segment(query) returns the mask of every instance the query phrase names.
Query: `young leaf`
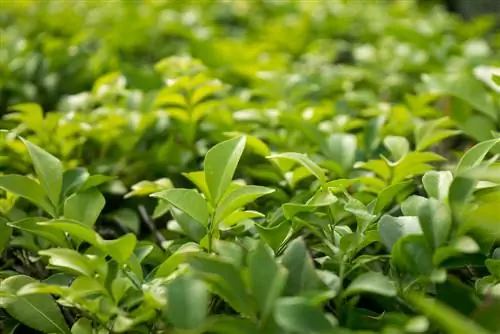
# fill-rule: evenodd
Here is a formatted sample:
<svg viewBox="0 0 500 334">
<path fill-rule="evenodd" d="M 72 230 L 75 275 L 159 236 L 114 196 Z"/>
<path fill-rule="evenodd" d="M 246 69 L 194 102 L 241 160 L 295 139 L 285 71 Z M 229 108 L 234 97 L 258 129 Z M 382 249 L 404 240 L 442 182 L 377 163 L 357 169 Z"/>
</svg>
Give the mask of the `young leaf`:
<svg viewBox="0 0 500 334">
<path fill-rule="evenodd" d="M 271 251 L 264 243 L 260 242 L 258 246 L 253 251 L 249 256 L 249 266 L 250 286 L 257 301 L 261 313 L 261 317 L 266 318 L 269 313 L 272 309 L 276 300 L 281 294 L 285 286 L 287 275 L 287 271 L 278 265 Z"/>
<path fill-rule="evenodd" d="M 0 175 L 0 188 L 4 190 L 12 193 L 16 195 L 24 198 L 30 201 L 51 215 L 55 217 L 55 211 L 54 207 L 50 202 L 43 189 L 40 185 L 31 179 L 25 176 L 17 175 Z"/>
<path fill-rule="evenodd" d="M 434 249 L 438 248 L 448 240 L 452 226 L 452 220 L 450 212 L 447 205 L 435 199 L 429 199 L 420 206 L 418 215 L 421 228 L 430 246 Z"/>
<path fill-rule="evenodd" d="M 483 160 L 486 156 L 488 152 L 500 142 L 500 138 L 497 138 L 485 141 L 479 143 L 465 153 L 460 160 L 455 169 L 455 176 L 462 172 L 470 168 L 478 166 Z"/>
<path fill-rule="evenodd" d="M 249 317 L 255 317 L 255 313 L 249 301 L 250 297 L 248 296 L 246 284 L 242 277 L 241 272 L 237 267 L 230 263 L 208 255 L 199 253 L 189 258 L 189 263 L 195 272 L 199 274 L 211 287 L 212 291 L 216 293 L 237 311 Z"/>
<path fill-rule="evenodd" d="M 260 186 L 243 186 L 236 189 L 223 198 L 221 202 L 217 207 L 214 220 L 216 224 L 226 218 L 229 214 L 233 213 L 236 209 L 240 208 L 262 196 L 272 193 L 275 190 Z"/>
<path fill-rule="evenodd" d="M 217 204 L 222 196 L 225 192 L 230 184 L 235 172 L 238 163 L 245 147 L 246 138 L 244 136 L 227 140 L 216 145 L 209 150 L 206 154 L 204 164 L 204 168 L 207 187 L 211 195 L 212 204 Z"/>
<path fill-rule="evenodd" d="M 324 170 L 311 160 L 306 155 L 294 152 L 289 152 L 285 153 L 278 154 L 272 155 L 267 157 L 270 159 L 281 159 L 279 158 L 291 160 L 298 163 L 304 167 L 319 180 L 323 185 L 326 181 L 326 178 Z"/>
<path fill-rule="evenodd" d="M 336 325 L 336 319 L 331 315 L 327 315 L 312 305 L 310 301 L 302 297 L 289 297 L 287 298 L 283 298 L 278 301 L 275 308 L 275 318 L 278 325 L 287 331 L 295 333 L 306 334 L 332 334 Z"/>
<path fill-rule="evenodd" d="M 388 277 L 376 272 L 368 272 L 356 277 L 349 285 L 345 291 L 343 296 L 349 296 L 355 294 L 367 293 L 371 293 L 389 297 L 393 297 L 397 295 L 397 291 L 394 283 L 390 281 Z"/>
<path fill-rule="evenodd" d="M 385 137 L 383 142 L 386 147 L 390 152 L 393 160 L 398 161 L 404 157 L 409 151 L 410 147 L 408 140 L 404 137 L 396 136 L 388 136 L 386 137 Z"/>
<path fill-rule="evenodd" d="M 75 192 L 79 190 L 79 189 L 85 182 L 90 176 L 87 169 L 79 167 L 79 168 L 70 169 L 65 171 L 63 175 L 63 182 L 61 194 L 61 202 L 65 198 L 71 195 Z"/>
<path fill-rule="evenodd" d="M 194 190 L 184 189 L 171 189 L 150 195 L 153 197 L 156 197 L 164 200 L 170 203 L 200 223 L 204 226 L 207 226 L 208 224 L 209 215 L 207 205 L 204 198 L 200 194 Z"/>
<path fill-rule="evenodd" d="M 419 295 L 414 294 L 407 296 L 407 300 L 426 315 L 430 319 L 434 321 L 440 327 L 448 333 L 453 334 L 471 333 L 478 334 L 488 334 L 489 332 L 484 329 L 450 307 L 434 299 Z"/>
<path fill-rule="evenodd" d="M 391 254 L 394 262 L 397 266 L 417 275 L 422 275 L 426 276 L 430 275 L 433 269 L 432 252 L 424 236 L 422 235 L 407 235 L 398 240 L 392 249 Z"/>
<path fill-rule="evenodd" d="M 92 276 L 94 272 L 92 265 L 89 259 L 75 250 L 63 248 L 54 248 L 40 251 L 39 252 L 40 255 L 49 257 L 49 262 L 52 266 L 61 267 L 59 268 L 69 269 L 72 273 L 76 273 L 80 275 Z"/>
<path fill-rule="evenodd" d="M 397 195 L 412 186 L 412 181 L 407 181 L 392 185 L 386 188 L 381 192 L 377 198 L 374 210 L 374 213 L 378 215 L 382 213 L 384 209 L 385 209 L 393 202 Z"/>
<path fill-rule="evenodd" d="M 25 325 L 32 328 L 45 333 L 56 333 L 67 334 L 71 333 L 60 310 L 51 296 L 47 294 L 37 294 L 33 295 L 21 296 L 14 297 L 13 301 L 8 303 L 4 309 L 14 318 Z M 36 282 L 33 278 L 22 275 L 16 275 L 8 278 L 1 282 L 1 286 L 11 292 L 15 293 L 24 286 L 30 283 Z"/>
<path fill-rule="evenodd" d="M 92 322 L 86 318 L 79 318 L 73 325 L 71 329 L 71 334 L 93 334 Z"/>
<path fill-rule="evenodd" d="M 2 256 L 4 250 L 7 246 L 9 242 L 9 240 L 12 234 L 12 227 L 7 224 L 7 220 L 1 217 L 0 218 L 0 256 Z"/>
<path fill-rule="evenodd" d="M 105 204 L 105 200 L 102 194 L 97 189 L 89 189 L 89 190 L 78 192 L 67 198 L 64 204 L 64 216 L 65 218 L 81 222 L 89 226 L 93 226 L 97 219 Z"/>
<path fill-rule="evenodd" d="M 421 234 L 422 232 L 419 222 L 418 218 L 413 216 L 408 216 L 394 217 L 387 215 L 383 215 L 379 221 L 378 226 L 378 230 L 382 241 L 389 251 L 396 243 L 399 239 L 406 235 L 415 234 Z"/>
<path fill-rule="evenodd" d="M 61 162 L 55 157 L 36 145 L 22 138 L 21 139 L 27 147 L 38 178 L 52 204 L 57 208 L 59 205 L 63 182 L 63 168 Z"/>
<path fill-rule="evenodd" d="M 453 176 L 451 172 L 447 171 L 429 171 L 423 175 L 422 180 L 425 189 L 428 195 L 436 199 L 441 200 L 447 200 L 448 196 L 449 189 L 453 180 Z"/>
<path fill-rule="evenodd" d="M 314 265 L 312 260 L 308 253 L 305 242 L 302 238 L 297 238 L 289 244 L 282 257 L 282 263 L 289 273 L 285 290 L 287 295 L 296 295 L 305 292 L 318 289 L 320 287 L 321 283 L 316 273 Z"/>
<path fill-rule="evenodd" d="M 175 279 L 168 285 L 167 292 L 167 309 L 166 313 L 169 321 L 177 328 L 187 330 L 192 330 L 200 327 L 204 322 L 207 314 L 209 298 L 209 294 L 204 282 L 196 279 L 190 276 L 180 276 Z"/>
</svg>

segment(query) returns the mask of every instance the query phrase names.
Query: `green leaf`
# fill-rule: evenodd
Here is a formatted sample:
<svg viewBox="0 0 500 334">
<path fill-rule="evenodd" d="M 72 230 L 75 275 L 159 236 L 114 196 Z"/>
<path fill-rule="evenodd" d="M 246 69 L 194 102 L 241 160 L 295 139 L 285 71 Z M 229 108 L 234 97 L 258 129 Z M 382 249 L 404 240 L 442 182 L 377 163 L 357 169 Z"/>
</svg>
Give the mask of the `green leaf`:
<svg viewBox="0 0 500 334">
<path fill-rule="evenodd" d="M 312 290 L 316 290 L 322 285 L 316 273 L 312 258 L 308 253 L 306 245 L 302 238 L 298 238 L 290 242 L 285 251 L 282 258 L 282 263 L 289 273 L 285 290 L 287 295 L 295 295 Z"/>
<path fill-rule="evenodd" d="M 13 301 L 9 303 L 5 306 L 5 310 L 15 319 L 27 326 L 42 332 L 49 333 L 71 333 L 60 310 L 51 296 L 47 294 L 35 294 L 37 295 L 18 296 L 13 298 Z M 26 285 L 37 281 L 30 277 L 22 275 L 16 275 L 8 278 L 1 282 L 1 287 L 5 288 L 14 293 Z"/>
<path fill-rule="evenodd" d="M 239 317 L 223 315 L 218 315 L 211 318 L 206 328 L 206 332 L 217 334 L 225 334 L 229 333 L 234 334 L 259 334 L 259 330 L 253 322 L 248 319 L 246 319 Z"/>
<path fill-rule="evenodd" d="M 276 300 L 281 294 L 286 284 L 287 272 L 284 268 L 280 267 L 276 262 L 271 250 L 264 244 L 261 241 L 256 248 L 250 253 L 248 262 L 249 274 L 249 283 L 260 310 L 262 318 L 266 318 L 272 310 Z"/>
<path fill-rule="evenodd" d="M 71 273 L 76 273 L 80 275 L 93 276 L 94 270 L 90 261 L 87 257 L 74 250 L 70 249 L 62 248 L 53 248 L 51 249 L 39 251 L 40 255 L 49 257 L 49 264 L 53 266 L 62 268 L 70 270 Z"/>
<path fill-rule="evenodd" d="M 250 186 L 242 186 L 234 190 L 224 197 L 220 204 L 217 207 L 215 214 L 214 222 L 217 223 L 225 219 L 228 215 L 232 213 L 237 209 L 242 207 L 249 203 L 253 202 L 258 198 L 271 193 L 275 190 L 266 187 L 249 185 Z"/>
<path fill-rule="evenodd" d="M 473 333 L 476 334 L 488 334 L 489 332 L 484 329 L 450 307 L 434 299 L 419 295 L 414 294 L 407 296 L 407 300 L 445 331 L 446 333 L 453 334 Z"/>
<path fill-rule="evenodd" d="M 409 142 L 408 141 L 405 137 L 395 136 L 388 136 L 386 137 L 385 137 L 383 142 L 384 142 L 385 147 L 390 151 L 393 161 L 398 161 L 404 157 L 409 152 L 410 148 Z"/>
<path fill-rule="evenodd" d="M 124 228 L 138 234 L 140 229 L 140 220 L 138 214 L 134 210 L 127 208 L 122 208 L 112 213 L 112 218 L 117 222 Z"/>
<path fill-rule="evenodd" d="M 421 228 L 430 246 L 435 249 L 447 242 L 452 228 L 452 221 L 451 214 L 448 207 L 445 203 L 439 201 L 433 198 L 429 199 L 419 207 L 419 213 L 418 215 Z"/>
<path fill-rule="evenodd" d="M 16 229 L 32 233 L 41 237 L 49 241 L 55 245 L 62 247 L 67 247 L 69 246 L 66 238 L 63 232 L 51 226 L 40 226 L 39 223 L 47 220 L 46 218 L 40 217 L 31 217 L 8 223 L 8 225 Z"/>
<path fill-rule="evenodd" d="M 189 179 L 202 193 L 205 197 L 206 198 L 210 200 L 210 193 L 206 182 L 205 173 L 204 171 L 195 171 L 197 172 L 183 173 L 182 175 Z"/>
<path fill-rule="evenodd" d="M 277 251 L 283 243 L 291 231 L 290 223 L 288 221 L 284 221 L 277 225 L 270 227 L 265 226 L 258 224 L 255 225 L 261 239 L 265 241 L 274 251 Z"/>
<path fill-rule="evenodd" d="M 249 210 L 247 211 L 236 211 L 226 217 L 222 222 L 225 227 L 231 227 L 236 224 L 244 220 L 255 218 L 260 218 L 265 217 L 264 215 L 258 212 Z"/>
<path fill-rule="evenodd" d="M 64 217 L 68 219 L 79 221 L 89 226 L 93 226 L 105 205 L 105 200 L 102 194 L 97 189 L 90 189 L 84 191 L 78 192 L 67 198 L 64 204 Z"/>
<path fill-rule="evenodd" d="M 315 163 L 305 155 L 300 153 L 292 152 L 288 152 L 286 153 L 277 154 L 266 157 L 269 159 L 284 159 L 291 160 L 299 164 L 308 170 L 312 174 L 323 184 L 326 182 L 326 178 L 324 170 Z"/>
<path fill-rule="evenodd" d="M 208 310 L 209 294 L 207 289 L 205 283 L 190 276 L 180 276 L 175 279 L 168 285 L 167 292 L 167 310 L 166 312 L 168 320 L 177 328 L 188 330 L 198 328 L 204 323 Z"/>
<path fill-rule="evenodd" d="M 476 109 L 493 120 L 497 120 L 498 116 L 494 104 L 485 90 L 480 83 L 473 79 L 472 76 L 466 75 L 460 73 L 450 74 L 443 74 L 424 75 L 423 79 L 433 93 L 436 93 L 446 95 L 450 95 L 467 102 Z"/>
<path fill-rule="evenodd" d="M 250 302 L 250 298 L 247 292 L 246 285 L 242 277 L 241 272 L 238 268 L 231 263 L 223 261 L 215 257 L 199 253 L 189 258 L 189 263 L 195 272 L 199 274 L 211 287 L 212 291 L 216 293 L 237 311 L 249 317 L 254 317 L 255 313 Z"/>
<path fill-rule="evenodd" d="M 422 275 L 426 276 L 430 275 L 433 269 L 432 252 L 424 236 L 422 235 L 406 235 L 397 241 L 393 248 L 391 253 L 394 263 L 399 267 L 411 273 L 418 275 Z"/>
<path fill-rule="evenodd" d="M 25 176 L 17 175 L 0 175 L 0 188 L 4 190 L 12 193 L 16 195 L 24 198 L 28 200 L 42 209 L 53 216 L 55 216 L 55 210 L 53 206 L 50 202 L 43 189 L 38 183 L 29 178 Z"/>
<path fill-rule="evenodd" d="M 217 204 L 229 186 L 232 180 L 238 163 L 245 147 L 246 137 L 237 137 L 220 143 L 211 148 L 206 154 L 204 164 L 205 177 L 207 186 L 211 195 L 212 204 Z"/>
<path fill-rule="evenodd" d="M 171 255 L 160 265 L 156 271 L 155 276 L 156 278 L 161 277 L 167 277 L 175 271 L 180 264 L 187 262 L 190 255 L 197 253 L 201 251 L 201 249 L 198 244 L 190 242 L 184 244 Z"/>
<path fill-rule="evenodd" d="M 424 197 L 416 195 L 411 195 L 413 196 L 408 197 L 405 201 L 401 203 L 401 210 L 405 216 L 418 216 L 418 211 L 420 206 L 428 200 Z"/>
<path fill-rule="evenodd" d="M 93 334 L 92 322 L 89 320 L 85 318 L 79 318 L 73 325 L 71 329 L 71 333 L 74 334 Z"/>
<path fill-rule="evenodd" d="M 7 246 L 9 242 L 10 238 L 12 234 L 12 227 L 7 224 L 8 222 L 7 220 L 1 217 L 0 218 L 0 256 L 2 256 L 4 250 Z"/>
<path fill-rule="evenodd" d="M 451 172 L 447 171 L 429 171 L 422 176 L 422 181 L 425 189 L 428 195 L 436 199 L 441 200 L 447 200 L 450 186 L 453 180 L 453 176 Z"/>
<path fill-rule="evenodd" d="M 195 190 L 183 189 L 171 189 L 150 195 L 153 197 L 156 197 L 164 200 L 168 202 L 182 211 L 200 223 L 204 226 L 207 226 L 208 224 L 209 215 L 207 205 L 204 198 L 197 192 Z"/>
<path fill-rule="evenodd" d="M 86 181 L 90 176 L 87 169 L 79 167 L 79 168 L 70 169 L 65 171 L 63 175 L 63 182 L 61 195 L 61 201 L 74 193 L 79 190 L 79 189 Z"/>
<path fill-rule="evenodd" d="M 374 214 L 380 214 L 395 200 L 396 196 L 407 189 L 412 186 L 412 181 L 407 181 L 392 185 L 386 188 L 381 192 L 377 198 L 376 203 L 374 209 Z"/>
<path fill-rule="evenodd" d="M 287 298 L 283 298 L 278 301 L 275 308 L 275 318 L 278 325 L 287 331 L 295 333 L 308 334 L 332 334 L 336 325 L 336 320 L 330 315 L 326 315 L 321 311 L 313 306 L 306 298 L 300 297 L 289 297 Z"/>
<path fill-rule="evenodd" d="M 391 250 L 398 240 L 407 235 L 414 234 L 422 234 L 422 231 L 419 222 L 418 218 L 413 216 L 408 216 L 394 217 L 387 215 L 383 215 L 379 221 L 378 226 L 378 230 L 382 241 L 389 251 Z"/>
<path fill-rule="evenodd" d="M 393 297 L 397 295 L 397 291 L 395 286 L 393 282 L 389 280 L 389 278 L 380 273 L 374 272 L 368 272 L 356 277 L 348 286 L 344 293 L 345 296 L 348 296 L 356 294 L 369 293 L 376 294 L 389 297 Z"/>
<path fill-rule="evenodd" d="M 343 171 L 347 171 L 351 169 L 355 161 L 356 156 L 357 140 L 356 136 L 352 134 L 344 134 L 335 134 L 330 136 L 327 141 L 326 145 L 328 148 L 325 153 L 328 158 L 338 163 L 341 167 Z"/>
<path fill-rule="evenodd" d="M 466 170 L 477 166 L 481 163 L 486 156 L 488 152 L 500 142 L 500 138 L 496 138 L 478 143 L 472 148 L 467 151 L 462 157 L 457 165 L 455 169 L 455 176 Z"/>
<path fill-rule="evenodd" d="M 21 139 L 27 147 L 36 173 L 41 185 L 45 190 L 47 196 L 53 205 L 57 208 L 59 205 L 63 182 L 63 168 L 61 162 L 55 157 L 36 145 L 22 138 Z"/>
</svg>

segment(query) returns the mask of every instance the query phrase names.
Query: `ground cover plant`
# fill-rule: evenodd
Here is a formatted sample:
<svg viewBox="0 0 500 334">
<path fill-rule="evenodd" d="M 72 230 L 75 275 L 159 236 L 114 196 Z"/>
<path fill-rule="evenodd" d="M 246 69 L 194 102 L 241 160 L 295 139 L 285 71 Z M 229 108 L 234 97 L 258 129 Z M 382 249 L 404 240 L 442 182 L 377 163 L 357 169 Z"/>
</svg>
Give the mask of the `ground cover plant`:
<svg viewBox="0 0 500 334">
<path fill-rule="evenodd" d="M 358 333 L 500 333 L 500 110 L 499 36 L 493 18 L 481 17 L 467 23 L 435 4 L 412 1 L 137 1 L 24 1 L 2 3 L 0 65 L 0 329 L 1 333 L 239 333 L 243 334 Z"/>
</svg>

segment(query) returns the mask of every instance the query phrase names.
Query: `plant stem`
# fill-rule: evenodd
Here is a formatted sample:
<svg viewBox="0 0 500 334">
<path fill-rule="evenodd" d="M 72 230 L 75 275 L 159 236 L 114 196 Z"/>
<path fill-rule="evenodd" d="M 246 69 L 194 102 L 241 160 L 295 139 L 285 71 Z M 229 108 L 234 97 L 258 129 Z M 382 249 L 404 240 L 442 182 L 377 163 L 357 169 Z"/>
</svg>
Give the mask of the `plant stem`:
<svg viewBox="0 0 500 334">
<path fill-rule="evenodd" d="M 138 210 L 142 219 L 151 231 L 156 240 L 157 244 L 161 247 L 164 242 L 166 242 L 166 240 L 164 236 L 157 230 L 155 225 L 148 214 L 147 211 L 143 205 L 142 204 L 138 206 Z"/>
</svg>

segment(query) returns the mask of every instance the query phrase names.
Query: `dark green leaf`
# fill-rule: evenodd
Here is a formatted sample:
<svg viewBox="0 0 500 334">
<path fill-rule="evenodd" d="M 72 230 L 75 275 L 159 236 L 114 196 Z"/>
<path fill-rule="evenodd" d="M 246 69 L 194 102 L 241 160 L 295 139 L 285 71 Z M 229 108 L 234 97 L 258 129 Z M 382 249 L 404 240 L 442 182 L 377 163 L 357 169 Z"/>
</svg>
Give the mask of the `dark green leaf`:
<svg viewBox="0 0 500 334">
<path fill-rule="evenodd" d="M 167 290 L 167 309 L 166 313 L 169 320 L 175 327 L 186 330 L 199 328 L 203 324 L 207 314 L 209 297 L 207 289 L 203 282 L 192 277 L 184 276 L 180 276 L 169 284 Z"/>
</svg>

